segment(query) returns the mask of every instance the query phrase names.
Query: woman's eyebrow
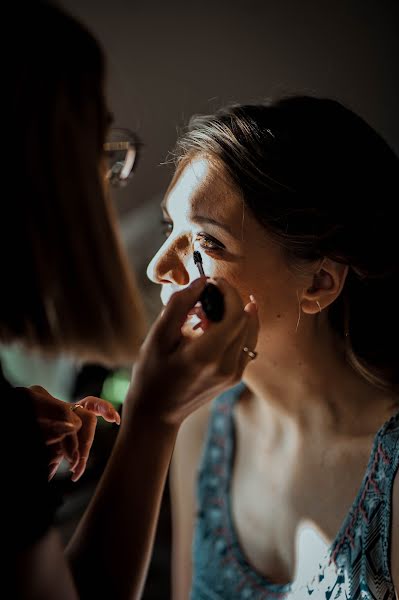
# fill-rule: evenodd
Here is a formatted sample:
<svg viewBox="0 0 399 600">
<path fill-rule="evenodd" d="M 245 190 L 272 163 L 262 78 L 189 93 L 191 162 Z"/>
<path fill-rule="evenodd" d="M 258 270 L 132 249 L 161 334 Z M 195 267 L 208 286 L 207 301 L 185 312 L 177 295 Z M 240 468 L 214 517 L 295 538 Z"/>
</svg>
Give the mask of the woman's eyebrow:
<svg viewBox="0 0 399 600">
<path fill-rule="evenodd" d="M 237 236 L 233 231 L 230 226 L 215 219 L 201 215 L 190 215 L 190 220 L 194 223 L 201 225 L 208 224 L 216 226 L 222 229 L 227 232 L 230 236 L 239 241 L 241 240 Z M 167 203 L 166 199 L 163 199 L 160 204 L 162 210 L 169 216 L 169 212 L 167 207 Z"/>
<path fill-rule="evenodd" d="M 201 215 L 190 215 L 190 219 L 191 221 L 200 225 L 206 224 L 210 224 L 221 228 L 227 232 L 231 236 L 236 239 L 238 239 L 236 235 L 233 232 L 230 226 L 217 220 L 210 217 L 206 217 Z"/>
</svg>

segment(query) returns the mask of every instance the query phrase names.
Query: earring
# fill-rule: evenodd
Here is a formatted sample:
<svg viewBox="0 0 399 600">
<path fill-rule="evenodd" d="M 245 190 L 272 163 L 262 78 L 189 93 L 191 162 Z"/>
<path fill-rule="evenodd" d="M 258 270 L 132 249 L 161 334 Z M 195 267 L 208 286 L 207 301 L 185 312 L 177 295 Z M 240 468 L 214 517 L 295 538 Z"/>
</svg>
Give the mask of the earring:
<svg viewBox="0 0 399 600">
<path fill-rule="evenodd" d="M 320 314 L 322 311 L 321 305 L 320 305 L 319 301 L 316 300 L 316 303 L 319 309 Z"/>
</svg>

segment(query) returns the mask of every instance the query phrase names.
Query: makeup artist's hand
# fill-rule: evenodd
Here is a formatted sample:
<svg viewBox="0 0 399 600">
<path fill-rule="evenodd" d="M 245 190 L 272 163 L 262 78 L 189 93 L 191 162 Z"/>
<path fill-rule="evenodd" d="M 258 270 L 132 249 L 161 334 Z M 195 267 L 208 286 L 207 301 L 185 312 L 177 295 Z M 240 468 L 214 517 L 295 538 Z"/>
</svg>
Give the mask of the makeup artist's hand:
<svg viewBox="0 0 399 600">
<path fill-rule="evenodd" d="M 192 338 L 184 336 L 181 330 L 189 312 L 196 303 L 207 282 L 206 278 L 200 278 L 183 290 L 174 294 L 162 314 L 153 325 L 141 349 L 139 359 L 134 368 L 132 382 L 125 402 L 122 423 L 123 430 L 129 427 L 129 419 L 135 415 L 143 415 L 153 419 L 157 418 L 172 425 L 180 425 L 185 418 L 199 407 L 239 381 L 245 368 L 250 360 L 243 347 L 254 350 L 256 346 L 259 326 L 256 302 L 250 302 L 244 307 L 241 299 L 236 291 L 223 279 L 213 280 L 224 296 L 225 312 L 221 322 L 208 322 L 204 332 L 200 337 Z"/>
<path fill-rule="evenodd" d="M 106 421 L 120 423 L 120 416 L 110 403 L 95 397 L 86 397 L 73 405 L 57 399 L 51 395 L 43 388 L 39 386 L 31 386 L 28 390 L 32 398 L 39 425 L 49 453 L 49 480 L 53 478 L 58 469 L 63 458 L 69 462 L 72 473 L 72 481 L 77 481 L 85 470 L 88 458 L 94 437 L 97 420 L 96 416 L 102 416 Z"/>
</svg>

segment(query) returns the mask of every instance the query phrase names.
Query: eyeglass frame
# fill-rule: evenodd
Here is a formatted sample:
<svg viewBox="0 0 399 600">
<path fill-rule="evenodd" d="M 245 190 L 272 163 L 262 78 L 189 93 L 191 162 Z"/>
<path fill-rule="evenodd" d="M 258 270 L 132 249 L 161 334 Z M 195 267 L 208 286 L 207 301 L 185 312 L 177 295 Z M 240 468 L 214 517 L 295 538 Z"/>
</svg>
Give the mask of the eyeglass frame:
<svg viewBox="0 0 399 600">
<path fill-rule="evenodd" d="M 108 133 L 107 138 L 111 137 L 113 133 L 120 133 L 127 139 L 123 139 L 116 141 L 106 141 L 103 146 L 106 157 L 109 153 L 126 150 L 126 155 L 124 162 L 118 161 L 106 172 L 106 178 L 113 187 L 125 187 L 131 178 L 137 166 L 140 155 L 140 150 L 143 145 L 137 134 L 126 128 L 111 128 Z M 115 166 L 119 167 L 114 171 Z"/>
</svg>

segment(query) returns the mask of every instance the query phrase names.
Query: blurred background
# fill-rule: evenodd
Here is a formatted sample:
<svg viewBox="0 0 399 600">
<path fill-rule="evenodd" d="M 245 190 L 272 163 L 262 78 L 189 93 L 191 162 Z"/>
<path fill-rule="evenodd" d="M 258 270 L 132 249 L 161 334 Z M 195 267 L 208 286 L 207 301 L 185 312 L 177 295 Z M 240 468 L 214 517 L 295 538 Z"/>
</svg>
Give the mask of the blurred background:
<svg viewBox="0 0 399 600">
<path fill-rule="evenodd" d="M 174 168 L 167 161 L 179 131 L 193 113 L 209 113 L 231 102 L 259 102 L 267 98 L 286 94 L 301 93 L 332 97 L 342 102 L 366 119 L 399 154 L 399 83 L 398 74 L 399 38 L 399 3 L 395 0 L 248 0 L 204 0 L 200 2 L 115 0 L 108 2 L 93 0 L 63 0 L 61 4 L 87 25 L 103 45 L 108 63 L 107 93 L 115 127 L 126 127 L 138 133 L 144 144 L 139 167 L 129 186 L 114 193 L 124 241 L 137 276 L 151 322 L 160 309 L 159 288 L 146 280 L 145 272 L 148 262 L 162 242 L 159 205 Z M 124 365 L 112 372 L 99 365 L 79 365 L 64 357 L 51 361 L 27 354 L 20 348 L 0 348 L 4 372 L 17 385 L 41 385 L 54 395 L 67 401 L 74 401 L 88 395 L 99 395 L 113 402 L 120 410 L 129 380 L 129 368 Z M 64 540 L 68 540 L 95 487 L 117 433 L 117 427 L 100 422 L 87 472 L 78 483 L 72 485 L 66 472 L 61 471 L 51 484 L 58 488 L 65 500 L 58 513 L 58 524 Z M 169 598 L 170 524 L 169 497 L 166 489 L 152 563 L 144 598 L 150 600 Z"/>
</svg>

